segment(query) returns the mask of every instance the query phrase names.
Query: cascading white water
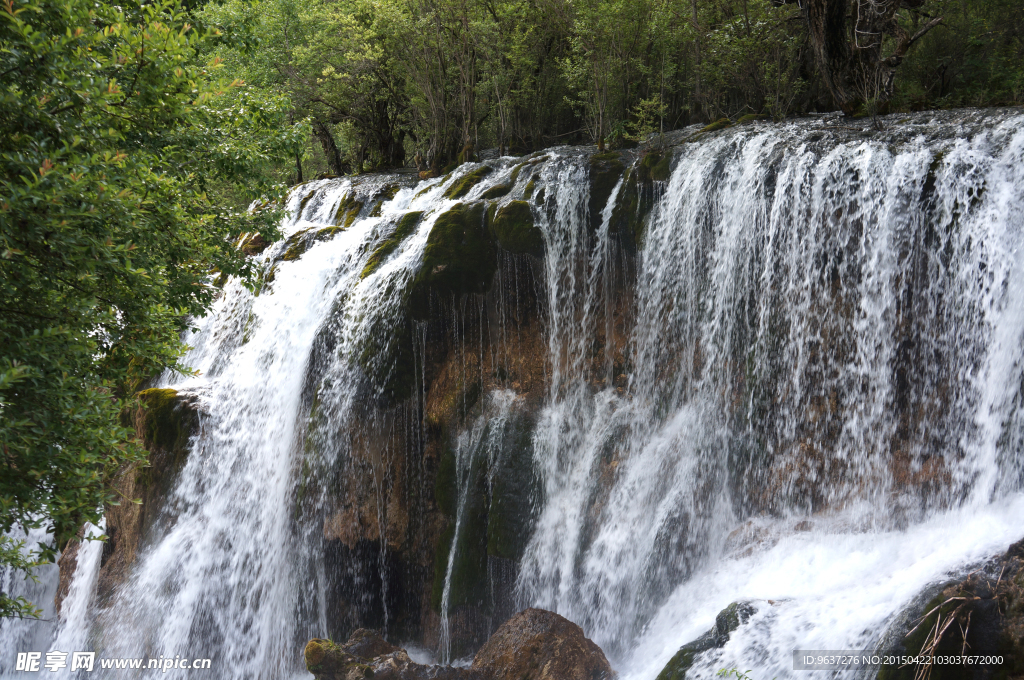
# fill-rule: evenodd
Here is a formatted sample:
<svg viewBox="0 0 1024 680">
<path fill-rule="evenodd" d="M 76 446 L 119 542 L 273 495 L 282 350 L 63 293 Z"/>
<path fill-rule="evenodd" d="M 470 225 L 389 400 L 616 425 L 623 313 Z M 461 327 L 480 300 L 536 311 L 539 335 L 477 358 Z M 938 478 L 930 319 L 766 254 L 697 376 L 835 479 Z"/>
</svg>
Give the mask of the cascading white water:
<svg viewBox="0 0 1024 680">
<path fill-rule="evenodd" d="M 683 147 L 647 231 L 637 277 L 636 325 L 630 339 L 633 367 L 625 400 L 606 387 L 564 419 L 558 413 L 569 401 L 559 396 L 544 408 L 559 436 L 561 469 L 545 467 L 548 501 L 524 561 L 520 586 L 524 599 L 578 620 L 629 677 L 653 678 L 679 646 L 711 628 L 715 615 L 733 600 L 758 600 L 759 612 L 720 653 L 710 655 L 686 677 L 710 677 L 719 667 L 757 668 L 757 677 L 790 677 L 793 648 L 859 649 L 877 642 L 887 619 L 924 587 L 1020 539 L 1020 418 L 1024 297 L 1019 294 L 1024 223 L 1024 117 L 1006 112 L 987 120 L 919 120 L 889 138 L 834 138 L 828 124 L 799 123 L 740 131 Z M 616 478 L 596 520 L 577 509 L 595 489 L 599 455 L 615 447 Z M 537 439 L 553 437 L 538 427 Z"/>
<path fill-rule="evenodd" d="M 534 167 L 547 196 L 535 214 L 546 244 L 540 279 L 548 385 L 531 440 L 544 501 L 519 570 L 518 601 L 554 610 L 577 622 L 606 650 L 623 678 L 653 678 L 680 645 L 701 635 L 730 601 L 751 600 L 757 611 L 724 648 L 699 658 L 687 678 L 709 677 L 720 667 L 756 668 L 756 678 L 790 677 L 792 648 L 862 649 L 877 642 L 886 621 L 925 586 L 1003 549 L 1021 536 L 1022 338 L 1024 331 L 1024 115 L 1010 111 L 916 114 L 887 132 L 852 132 L 828 118 L 733 129 L 680 145 L 646 226 L 630 291 L 633 308 L 619 368 L 611 358 L 617 257 L 613 220 L 625 186 L 620 180 L 598 220 L 589 215 L 588 156 L 572 149 L 554 150 Z M 198 377 L 163 381 L 202 403 L 201 429 L 127 580 L 107 602 L 76 606 L 75 634 L 108 657 L 211 656 L 213 678 L 273 678 L 299 676 L 301 644 L 331 627 L 324 593 L 331 575 L 323 557 L 328 486 L 345 477 L 353 427 L 376 433 L 402 426 L 420 438 L 420 423 L 362 422 L 366 361 L 388 362 L 397 343 L 422 343 L 389 332 L 438 216 L 457 202 L 442 195 L 465 171 L 401 190 L 378 211 L 326 236 L 345 197 L 368 189 L 335 179 L 313 183 L 292 194 L 284 239 L 263 254 L 264 286 L 255 296 L 230 280 L 214 310 L 188 339 Z M 459 479 L 466 483 L 481 446 L 502 431 L 516 395 L 502 388 L 456 433 Z M 381 625 L 389 627 L 386 507 L 394 490 L 387 437 L 370 458 L 378 518 Z M 366 263 L 409 211 L 424 211 L 415 229 L 373 270 Z M 461 527 L 459 509 L 443 582 L 440 651 L 445 660 L 452 576 Z M 473 200 L 508 178 L 514 159 L 488 161 L 497 170 L 460 201 Z M 2 659 L 54 635 L 28 626 Z M 296 262 L 282 256 L 299 241 L 309 247 Z M 525 171 L 506 200 L 524 197 Z M 497 335 L 508 334 L 511 322 L 502 315 Z"/>
</svg>

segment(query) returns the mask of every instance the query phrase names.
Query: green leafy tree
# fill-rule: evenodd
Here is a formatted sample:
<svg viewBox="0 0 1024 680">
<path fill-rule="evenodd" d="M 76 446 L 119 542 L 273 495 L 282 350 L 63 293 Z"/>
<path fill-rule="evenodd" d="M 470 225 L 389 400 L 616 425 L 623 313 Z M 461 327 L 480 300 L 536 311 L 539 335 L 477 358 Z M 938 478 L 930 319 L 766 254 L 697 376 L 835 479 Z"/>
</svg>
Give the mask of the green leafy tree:
<svg viewBox="0 0 1024 680">
<path fill-rule="evenodd" d="M 120 503 L 109 482 L 117 468 L 147 455 L 118 419 L 142 381 L 166 368 L 183 371 L 181 334 L 189 317 L 205 313 L 216 293 L 209 281 L 212 270 L 248 277 L 253 273 L 230 239 L 243 231 L 274 237 L 274 211 L 238 209 L 259 198 L 269 205 L 282 190 L 268 179 L 268 170 L 295 151 L 303 130 L 285 124 L 288 101 L 245 90 L 243 83 L 217 78 L 218 64 L 198 58 L 210 34 L 191 28 L 179 3 L 169 1 L 115 6 L 83 0 L 6 0 L 0 4 L 0 535 L 0 566 L 28 571 L 35 562 L 51 560 L 85 522 L 99 522 L 104 505 Z M 33 615 L 33 605 L 0 593 L 0 615 Z M 53 540 L 35 547 L 21 546 L 16 532 L 45 526 Z"/>
</svg>

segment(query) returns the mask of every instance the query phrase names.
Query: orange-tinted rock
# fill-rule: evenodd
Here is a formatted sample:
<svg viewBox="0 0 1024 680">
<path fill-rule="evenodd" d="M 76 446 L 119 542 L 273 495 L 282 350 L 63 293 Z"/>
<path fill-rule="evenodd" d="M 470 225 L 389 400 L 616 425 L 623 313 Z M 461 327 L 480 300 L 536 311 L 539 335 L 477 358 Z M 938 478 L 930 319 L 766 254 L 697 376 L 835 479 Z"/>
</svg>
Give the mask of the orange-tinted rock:
<svg viewBox="0 0 1024 680">
<path fill-rule="evenodd" d="M 472 668 L 489 680 L 603 680 L 613 678 L 614 674 L 601 649 L 586 637 L 580 627 L 556 613 L 530 608 L 515 615 L 501 626 L 475 656 Z"/>
</svg>

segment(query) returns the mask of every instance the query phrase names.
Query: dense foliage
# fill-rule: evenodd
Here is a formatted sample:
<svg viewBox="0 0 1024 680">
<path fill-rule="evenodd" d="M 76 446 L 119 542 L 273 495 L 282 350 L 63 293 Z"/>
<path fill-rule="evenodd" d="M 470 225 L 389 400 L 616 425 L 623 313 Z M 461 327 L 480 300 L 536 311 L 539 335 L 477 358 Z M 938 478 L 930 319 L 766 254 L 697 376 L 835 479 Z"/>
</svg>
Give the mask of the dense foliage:
<svg viewBox="0 0 1024 680">
<path fill-rule="evenodd" d="M 311 119 L 315 133 L 306 162 L 305 175 L 324 171 L 333 174 L 412 163 L 438 170 L 481 147 L 528 150 L 560 143 L 628 143 L 654 131 L 751 113 L 780 118 L 797 113 L 845 108 L 852 113 L 973 105 L 1015 104 L 1024 101 L 1024 7 L 1016 0 L 702 0 L 227 0 L 207 5 L 198 16 L 207 25 L 219 27 L 224 37 L 215 50 L 232 72 L 269 92 L 288 93 L 294 105 L 293 120 Z M 830 55 L 842 57 L 831 75 L 819 63 Z M 290 168 L 293 180 L 303 174 L 302 158 Z"/>
<path fill-rule="evenodd" d="M 218 64 L 201 55 L 201 46 L 215 35 L 191 27 L 179 5 L 169 1 L 115 6 L 83 0 L 6 0 L 0 6 L 0 448 L 0 567 L 25 569 L 37 560 L 49 560 L 87 521 L 98 523 L 104 504 L 120 502 L 108 484 L 117 467 L 146 455 L 118 420 L 141 381 L 168 367 L 181 370 L 181 333 L 189 315 L 203 314 L 212 301 L 211 269 L 246 276 L 248 267 L 228 238 L 248 230 L 273 236 L 272 211 L 241 212 L 230 205 L 277 196 L 282 189 L 267 180 L 267 170 L 294 154 L 304 129 L 287 124 L 290 107 L 286 98 L 217 77 Z M 33 527 L 47 527 L 54 540 L 38 547 L 24 546 L 18 532 Z M 0 593 L 0 616 L 32 614 L 31 604 Z"/>
</svg>

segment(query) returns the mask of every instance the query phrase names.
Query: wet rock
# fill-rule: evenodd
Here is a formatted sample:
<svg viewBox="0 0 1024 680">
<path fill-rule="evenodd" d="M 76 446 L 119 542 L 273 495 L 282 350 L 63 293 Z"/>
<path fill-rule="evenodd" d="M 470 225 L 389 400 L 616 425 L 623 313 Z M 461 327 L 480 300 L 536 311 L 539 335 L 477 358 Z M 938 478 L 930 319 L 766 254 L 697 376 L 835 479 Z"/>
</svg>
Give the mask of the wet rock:
<svg viewBox="0 0 1024 680">
<path fill-rule="evenodd" d="M 534 224 L 533 212 L 529 204 L 525 201 L 512 201 L 498 209 L 493 219 L 492 230 L 499 244 L 504 250 L 516 254 L 527 254 L 539 257 L 543 256 L 544 244 L 542 232 Z"/>
<path fill-rule="evenodd" d="M 428 238 L 420 271 L 412 286 L 410 303 L 413 317 L 420 320 L 429 318 L 429 298 L 432 293 L 445 299 L 458 298 L 465 294 L 486 292 L 490 288 L 497 266 L 496 250 L 484 224 L 484 203 L 465 204 L 459 203 L 437 218 Z"/>
<path fill-rule="evenodd" d="M 706 651 L 723 647 L 729 639 L 732 632 L 736 630 L 741 624 L 746 622 L 756 610 L 750 603 L 736 602 L 729 605 L 717 615 L 715 625 L 707 632 L 696 640 L 683 645 L 658 675 L 656 680 L 684 680 L 687 672 L 692 666 L 697 655 Z"/>
<path fill-rule="evenodd" d="M 240 245 L 240 249 L 246 256 L 251 257 L 255 256 L 263 252 L 270 244 L 261 234 L 257 233 L 248 235 L 244 237 Z"/>
<path fill-rule="evenodd" d="M 389 643 L 374 630 L 359 629 L 354 632 L 347 642 L 339 645 L 329 640 L 316 638 L 309 641 L 304 649 L 304 657 L 307 669 L 318 680 L 362 680 L 372 677 L 376 680 L 478 680 L 478 674 L 471 670 L 441 666 L 424 665 L 413 662 L 405 651 Z"/>
<path fill-rule="evenodd" d="M 615 186 L 623 174 L 625 167 L 620 154 L 615 151 L 593 155 L 590 160 L 590 190 L 589 209 L 591 228 L 596 229 L 601 225 L 602 212 Z"/>
<path fill-rule="evenodd" d="M 899 614 L 882 639 L 883 652 L 904 655 L 973 656 L 1002 656 L 1003 665 L 935 664 L 930 668 L 931 680 L 1006 678 L 1022 677 L 1024 671 L 1024 540 L 1011 546 L 1005 554 L 989 562 L 963 579 L 947 583 L 944 587 L 927 589 L 906 611 Z M 878 673 L 878 680 L 913 680 L 920 669 L 917 665 L 883 666 Z"/>
<path fill-rule="evenodd" d="M 341 646 L 344 651 L 355 656 L 366 659 L 371 659 L 375 657 L 393 653 L 401 649 L 386 641 L 377 631 L 361 628 L 353 632 L 348 641 Z"/>
<path fill-rule="evenodd" d="M 481 166 L 481 167 L 467 173 L 460 178 L 454 181 L 452 185 L 445 191 L 444 196 L 450 199 L 457 199 L 464 196 L 486 176 L 494 170 L 488 166 Z"/>
<path fill-rule="evenodd" d="M 122 467 L 115 475 L 111 483 L 119 498 L 141 500 L 139 504 L 125 501 L 105 508 L 107 540 L 103 548 L 96 592 L 102 601 L 124 580 L 135 559 L 141 538 L 152 524 L 165 496 L 187 459 L 190 439 L 199 428 L 199 403 L 196 396 L 171 389 L 153 388 L 138 393 L 141 405 L 132 412 L 124 414 L 125 425 L 134 427 L 137 438 L 149 452 L 147 464 L 133 463 Z M 78 546 L 66 550 L 67 558 L 62 557 L 57 607 L 67 590 L 74 570 Z"/>
<path fill-rule="evenodd" d="M 471 668 L 489 680 L 600 680 L 614 678 L 614 673 L 600 648 L 585 636 L 580 627 L 556 613 L 531 608 L 518 613 L 499 627 L 475 657 Z"/>
<path fill-rule="evenodd" d="M 387 258 L 390 254 L 394 252 L 403 241 L 414 232 L 422 215 L 422 211 L 408 212 L 400 218 L 392 235 L 386 239 L 375 249 L 361 273 L 361 278 L 365 278 L 374 272 Z"/>
</svg>

